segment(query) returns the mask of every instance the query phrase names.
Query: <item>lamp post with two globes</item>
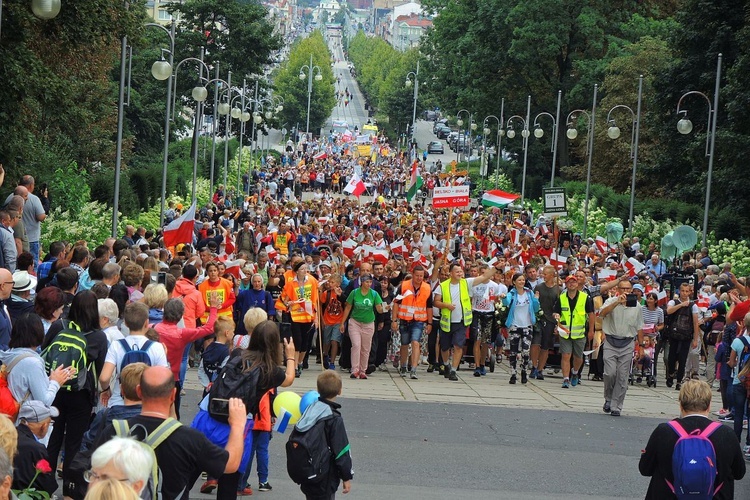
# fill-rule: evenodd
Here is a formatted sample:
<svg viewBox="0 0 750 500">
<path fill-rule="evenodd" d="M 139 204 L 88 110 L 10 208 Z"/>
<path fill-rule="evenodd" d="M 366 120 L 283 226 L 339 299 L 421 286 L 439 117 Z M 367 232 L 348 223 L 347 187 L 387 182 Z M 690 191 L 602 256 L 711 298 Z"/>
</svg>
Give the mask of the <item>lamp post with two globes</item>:
<svg viewBox="0 0 750 500">
<path fill-rule="evenodd" d="M 583 228 L 583 238 L 585 239 L 587 235 L 587 223 L 589 204 L 592 159 L 593 153 L 594 125 L 595 119 L 596 101 L 598 89 L 598 84 L 594 84 L 593 101 L 591 114 L 584 110 L 580 109 L 575 109 L 568 114 L 566 121 L 568 128 L 566 135 L 569 140 L 576 140 L 578 132 L 573 121 L 581 114 L 585 115 L 587 118 L 588 131 L 587 136 L 587 153 L 588 157 L 587 176 L 584 207 Z"/>
<path fill-rule="evenodd" d="M 37 18 L 47 20 L 55 18 L 59 13 L 61 9 L 61 0 L 31 0 L 31 9 L 33 13 Z M 2 13 L 3 1 L 0 0 L 0 33 L 1 35 L 2 23 Z"/>
<path fill-rule="evenodd" d="M 684 115 L 677 123 L 678 132 L 684 135 L 689 134 L 693 128 L 693 124 L 687 117 L 688 109 L 681 109 L 682 102 L 685 98 L 691 95 L 698 95 L 704 98 L 708 105 L 708 118 L 707 125 L 709 129 L 706 140 L 706 156 L 708 156 L 707 186 L 706 188 L 702 236 L 702 247 L 706 247 L 706 242 L 708 230 L 708 218 L 710 202 L 712 175 L 715 145 L 719 93 L 722 62 L 722 54 L 719 52 L 718 56 L 715 83 L 715 89 L 713 99 L 713 107 L 710 100 L 704 93 L 697 91 L 690 91 L 682 95 L 678 102 L 677 109 L 677 115 Z"/>
<path fill-rule="evenodd" d="M 307 106 L 306 129 L 306 141 L 309 133 L 310 110 L 312 89 L 313 75 L 316 81 L 322 81 L 322 73 L 320 67 L 316 65 L 313 65 L 313 56 L 311 53 L 310 57 L 310 61 L 309 65 L 303 65 L 300 69 L 299 77 L 301 81 L 308 77 L 308 89 L 307 91 L 308 95 Z M 308 75 L 304 74 L 307 69 Z"/>
<path fill-rule="evenodd" d="M 642 96 L 643 74 L 639 78 L 639 82 L 637 104 L 637 111 L 633 112 L 632 108 L 625 105 L 616 105 L 610 109 L 607 115 L 607 123 L 610 125 L 607 132 L 608 137 L 613 140 L 618 139 L 621 135 L 619 127 L 617 127 L 615 120 L 610 118 L 612 112 L 618 109 L 624 109 L 630 112 L 632 118 L 631 147 L 630 153 L 633 160 L 630 199 L 628 225 L 629 223 L 629 234 L 632 238 L 633 229 L 634 207 L 636 176 L 638 157 L 639 136 Z"/>
<path fill-rule="evenodd" d="M 527 167 L 528 149 L 528 142 L 530 134 L 529 128 L 531 96 L 527 96 L 527 113 L 525 119 L 518 115 L 514 115 L 509 118 L 506 126 L 508 129 L 506 134 L 509 139 L 513 139 L 515 136 L 515 131 L 512 127 L 512 123 L 514 119 L 520 120 L 522 122 L 523 126 L 521 133 L 523 140 L 522 145 L 524 153 L 522 176 L 521 203 L 522 205 L 525 197 L 525 188 Z"/>
<path fill-rule="evenodd" d="M 496 160 L 495 183 L 495 189 L 498 189 L 498 180 L 500 165 L 500 158 L 502 154 L 501 143 L 502 135 L 504 135 L 503 125 L 504 121 L 504 98 L 502 98 L 501 105 L 500 118 L 494 115 L 487 116 L 483 121 L 483 130 L 484 154 L 486 154 L 487 148 L 487 138 L 491 131 L 489 127 L 488 120 L 493 119 L 497 122 L 498 129 L 496 143 Z M 483 185 L 484 183 L 484 178 L 489 166 L 485 166 L 486 171 L 483 177 Z"/>
<path fill-rule="evenodd" d="M 416 71 L 407 73 L 407 78 L 405 84 L 407 88 L 412 85 L 412 81 L 409 77 L 413 77 L 413 107 L 412 126 L 411 143 L 414 144 L 414 140 L 416 124 L 416 113 L 418 96 L 419 78 L 419 60 L 417 60 Z"/>
<path fill-rule="evenodd" d="M 554 116 L 547 112 L 541 112 L 535 117 L 533 122 L 534 130 L 534 135 L 537 139 L 541 139 L 544 135 L 544 131 L 539 123 L 539 118 L 545 116 L 551 119 L 553 127 L 552 132 L 553 137 L 551 146 L 552 160 L 551 174 L 550 187 L 554 187 L 554 183 L 556 163 L 556 159 L 558 140 L 558 128 L 561 103 L 561 92 L 559 89 L 557 104 L 556 115 Z"/>
</svg>

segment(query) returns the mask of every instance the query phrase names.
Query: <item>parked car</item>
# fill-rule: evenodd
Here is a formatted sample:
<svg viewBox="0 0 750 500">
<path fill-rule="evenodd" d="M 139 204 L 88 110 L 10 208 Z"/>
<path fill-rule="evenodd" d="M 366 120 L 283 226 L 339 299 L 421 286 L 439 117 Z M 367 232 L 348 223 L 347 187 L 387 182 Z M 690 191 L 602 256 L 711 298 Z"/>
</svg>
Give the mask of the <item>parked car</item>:
<svg viewBox="0 0 750 500">
<path fill-rule="evenodd" d="M 433 126 L 433 133 L 437 133 L 437 129 L 441 127 L 441 126 L 446 127 L 447 127 L 447 119 L 443 118 L 436 121 Z"/>
<path fill-rule="evenodd" d="M 438 154 L 444 154 L 444 148 L 443 144 L 439 141 L 431 141 L 428 146 L 427 150 L 429 154 L 435 153 Z"/>
<path fill-rule="evenodd" d="M 429 121 L 433 121 L 437 118 L 437 114 L 435 111 L 429 110 L 425 110 L 424 113 L 424 119 Z"/>
<path fill-rule="evenodd" d="M 436 137 L 440 139 L 444 139 L 448 137 L 448 136 L 452 131 L 449 126 L 443 125 L 441 125 L 436 128 L 435 133 Z"/>
</svg>

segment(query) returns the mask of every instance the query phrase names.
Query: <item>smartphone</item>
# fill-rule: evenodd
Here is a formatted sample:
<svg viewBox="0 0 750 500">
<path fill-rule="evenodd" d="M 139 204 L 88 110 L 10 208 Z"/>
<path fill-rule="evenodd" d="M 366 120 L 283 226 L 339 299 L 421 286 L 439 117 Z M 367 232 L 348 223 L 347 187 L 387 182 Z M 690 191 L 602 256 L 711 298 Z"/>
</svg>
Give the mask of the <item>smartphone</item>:
<svg viewBox="0 0 750 500">
<path fill-rule="evenodd" d="M 215 398 L 210 400 L 210 413 L 217 415 L 229 416 L 229 400 L 227 399 Z"/>
<path fill-rule="evenodd" d="M 637 304 L 637 296 L 634 294 L 627 294 L 626 297 L 626 307 L 635 307 Z"/>
<path fill-rule="evenodd" d="M 157 273 L 157 283 L 166 285 L 166 272 L 161 271 Z"/>
</svg>

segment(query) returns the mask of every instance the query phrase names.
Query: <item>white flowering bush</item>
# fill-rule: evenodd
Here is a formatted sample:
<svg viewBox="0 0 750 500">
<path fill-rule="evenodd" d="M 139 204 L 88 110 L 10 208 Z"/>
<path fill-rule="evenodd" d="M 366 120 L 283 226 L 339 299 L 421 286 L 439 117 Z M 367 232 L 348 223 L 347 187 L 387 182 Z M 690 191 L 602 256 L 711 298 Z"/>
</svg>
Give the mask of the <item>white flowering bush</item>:
<svg viewBox="0 0 750 500">
<path fill-rule="evenodd" d="M 41 243 L 44 250 L 48 249 L 51 242 L 56 241 L 67 241 L 73 243 L 79 240 L 87 240 L 91 249 L 103 242 L 110 236 L 112 225 L 112 209 L 102 203 L 90 201 L 84 204 L 76 216 L 58 207 L 51 211 L 49 215 L 41 225 Z"/>
<path fill-rule="evenodd" d="M 639 237 L 642 248 L 647 247 L 650 242 L 654 242 L 657 246 L 660 246 L 662 238 L 669 232 L 684 224 L 674 221 L 669 218 L 663 221 L 656 221 L 650 217 L 648 213 L 642 213 L 644 214 L 634 215 L 633 230 L 633 235 Z"/>
<path fill-rule="evenodd" d="M 708 245 L 709 251 L 709 255 L 714 262 L 719 265 L 728 262 L 733 265 L 732 272 L 738 276 L 746 276 L 750 275 L 750 247 L 747 241 L 740 241 L 725 239 L 714 241 L 710 241 L 714 238 L 709 238 Z"/>
<path fill-rule="evenodd" d="M 590 196 L 589 201 L 587 224 L 587 236 L 593 237 L 597 235 L 604 235 L 606 226 L 609 222 L 623 222 L 618 218 L 610 217 L 604 208 L 598 205 L 598 201 L 596 197 Z M 585 210 L 585 196 L 579 195 L 575 195 L 567 200 L 568 219 L 573 222 L 569 230 L 582 233 Z"/>
</svg>

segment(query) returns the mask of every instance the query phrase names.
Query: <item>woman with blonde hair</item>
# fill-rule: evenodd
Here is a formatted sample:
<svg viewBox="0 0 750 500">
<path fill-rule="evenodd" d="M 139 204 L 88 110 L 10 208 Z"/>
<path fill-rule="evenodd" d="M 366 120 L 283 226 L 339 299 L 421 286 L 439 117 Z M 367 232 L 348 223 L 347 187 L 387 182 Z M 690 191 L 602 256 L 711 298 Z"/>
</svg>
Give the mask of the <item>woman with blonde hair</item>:
<svg viewBox="0 0 750 500">
<path fill-rule="evenodd" d="M 145 287 L 143 300 L 149 309 L 149 323 L 152 325 L 160 323 L 163 319 L 163 310 L 165 304 L 170 297 L 164 284 L 150 284 Z"/>
<path fill-rule="evenodd" d="M 110 478 L 105 480 L 99 481 L 92 485 L 85 496 L 85 500 L 139 500 L 140 498 L 133 488 L 126 482 Z"/>
<path fill-rule="evenodd" d="M 246 335 L 235 335 L 232 341 L 232 350 L 237 348 L 246 349 L 248 348 L 250 342 L 250 338 L 255 327 L 259 324 L 268 319 L 268 316 L 265 310 L 257 307 L 254 307 L 247 310 L 243 319 L 242 319 L 244 328 L 247 333 Z"/>
</svg>

